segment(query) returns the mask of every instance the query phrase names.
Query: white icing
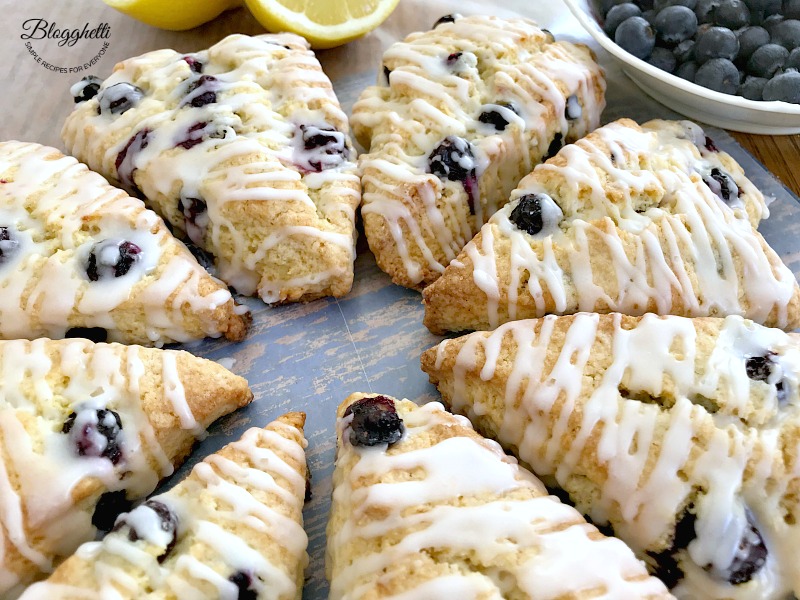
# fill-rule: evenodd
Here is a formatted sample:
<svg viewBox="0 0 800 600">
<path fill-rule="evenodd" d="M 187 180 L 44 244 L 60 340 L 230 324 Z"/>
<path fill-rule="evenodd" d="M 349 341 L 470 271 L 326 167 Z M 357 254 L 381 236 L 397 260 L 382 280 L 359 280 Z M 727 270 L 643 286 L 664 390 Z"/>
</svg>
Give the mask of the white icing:
<svg viewBox="0 0 800 600">
<path fill-rule="evenodd" d="M 639 552 L 656 550 L 690 500 L 694 503 L 696 535 L 685 552 L 696 563 L 683 559 L 686 577 L 674 593 L 683 598 L 779 599 L 800 591 L 800 582 L 794 560 L 800 547 L 795 517 L 797 504 L 790 491 L 800 473 L 797 461 L 785 459 L 783 445 L 793 443 L 800 360 L 799 342 L 780 330 L 768 329 L 734 316 L 719 321 L 719 333 L 702 340 L 692 319 L 646 315 L 632 328 L 623 325 L 621 315 L 578 314 L 566 330 L 556 326 L 564 316 L 509 323 L 490 333 L 475 333 L 455 341 L 444 341 L 437 349 L 433 368 L 443 393 L 456 411 L 485 419 L 502 443 L 510 447 L 541 476 L 552 477 L 571 492 L 588 487 L 575 501 L 596 523 L 612 522 L 617 534 Z M 748 507 L 769 551 L 766 564 L 747 584 L 729 585 L 723 578 L 747 529 L 744 507 Z M 750 380 L 745 365 L 748 358 L 770 355 L 774 370 L 765 382 Z M 779 400 L 776 382 L 781 381 L 788 396 L 785 405 Z M 663 398 L 664 405 L 635 398 Z M 588 366 L 592 355 L 606 363 Z M 601 322 L 611 333 L 598 334 Z M 454 362 L 446 362 L 456 343 Z M 716 404 L 710 413 L 705 407 L 710 401 Z M 478 376 L 485 387 L 471 379 Z"/>
<path fill-rule="evenodd" d="M 600 537 L 574 509 L 549 496 L 540 482 L 504 455 L 497 443 L 455 435 L 428 447 L 418 436 L 429 429 L 469 425 L 464 419 L 446 414 L 438 402 L 419 408 L 399 407 L 406 429 L 404 438 L 392 446 L 354 447 L 348 441 L 349 418 L 340 419 L 337 426 L 340 440 L 337 464 L 352 465 L 348 472 L 341 473 L 333 492 L 334 509 L 345 519 L 338 530 L 329 530 L 329 567 L 332 571 L 331 599 L 369 597 L 384 578 L 392 576 L 392 565 L 410 563 L 418 555 L 459 565 L 440 577 L 420 576 L 423 571 L 405 573 L 419 582 L 395 597 L 403 600 L 437 598 L 506 598 L 506 588 L 516 589 L 521 597 L 561 598 L 581 590 L 592 590 L 600 599 L 667 595 L 659 581 L 646 577 L 644 568 L 620 540 Z M 353 561 L 339 564 L 336 560 L 337 548 L 350 549 L 375 548 L 356 555 Z M 392 473 L 407 473 L 407 477 L 389 478 Z"/>
</svg>

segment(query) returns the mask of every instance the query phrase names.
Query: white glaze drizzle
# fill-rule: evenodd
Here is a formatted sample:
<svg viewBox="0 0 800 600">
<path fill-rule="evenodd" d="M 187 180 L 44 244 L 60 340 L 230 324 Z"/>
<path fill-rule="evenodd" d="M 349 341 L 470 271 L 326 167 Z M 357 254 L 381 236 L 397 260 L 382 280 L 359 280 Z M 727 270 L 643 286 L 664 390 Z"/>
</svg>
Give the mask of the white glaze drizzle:
<svg viewBox="0 0 800 600">
<path fill-rule="evenodd" d="M 158 442 L 152 425 L 141 407 L 139 380 L 145 375 L 144 361 L 139 357 L 140 347 L 109 344 L 92 344 L 84 340 L 39 341 L 0 341 L 0 434 L 5 456 L 0 472 L 0 523 L 12 550 L 3 560 L 13 562 L 13 554 L 24 556 L 42 571 L 50 571 L 54 558 L 69 555 L 81 543 L 93 537 L 96 531 L 91 522 L 93 506 L 85 501 L 77 504 L 71 495 L 78 486 L 98 482 L 102 492 L 124 490 L 129 499 L 141 498 L 152 492 L 161 478 L 172 473 L 172 457 L 166 455 Z M 81 410 L 114 410 L 119 416 L 123 428 L 116 440 L 121 450 L 121 460 L 115 465 L 107 458 L 79 455 L 69 435 L 60 432 L 70 413 L 77 412 L 74 428 L 87 421 Z M 21 578 L 0 560 L 0 594 L 7 592 Z M 188 410 L 186 418 L 194 421 L 180 387 L 171 391 L 174 403 Z"/>
<path fill-rule="evenodd" d="M 181 53 L 164 49 L 122 62 L 101 87 L 101 91 L 119 82 L 132 82 L 147 91 L 134 108 L 114 116 L 97 114 L 98 98 L 80 104 L 68 118 L 62 133 L 68 148 L 96 170 L 118 180 L 132 179 L 156 210 L 180 230 L 188 230 L 194 241 L 215 255 L 220 277 L 243 294 L 258 294 L 267 302 L 298 299 L 302 294 L 347 293 L 351 282 L 354 251 L 354 212 L 360 201 L 360 185 L 351 144 L 347 140 L 348 122 L 319 63 L 303 38 L 290 34 L 253 36 L 233 35 L 190 57 L 202 64 L 202 76 L 213 76 L 216 101 L 202 106 L 186 106 L 186 89 L 201 76 L 192 71 Z M 328 168 L 318 173 L 305 170 L 314 159 L 302 146 L 300 125 L 335 127 L 340 132 L 331 134 L 348 147 L 347 158 L 340 161 L 325 154 L 322 158 Z M 284 203 L 290 216 L 253 226 L 253 220 L 266 218 L 257 208 L 248 219 L 237 214 L 239 202 Z M 203 230 L 188 221 L 176 206 L 176 198 L 202 198 L 208 209 L 198 222 L 208 226 Z M 116 158 L 136 132 L 149 131 L 146 142 L 119 173 Z M 284 268 L 284 252 L 291 253 L 298 244 L 308 255 L 308 264 L 295 264 L 282 279 L 271 271 Z M 197 142 L 185 149 L 176 145 L 190 137 Z M 192 127 L 204 123 L 205 127 L 192 132 Z"/>
<path fill-rule="evenodd" d="M 205 335 L 220 337 L 220 322 L 201 318 L 202 331 L 188 332 L 182 310 L 188 304 L 196 314 L 208 313 L 233 300 L 229 291 L 221 286 L 201 296 L 200 287 L 211 283 L 208 275 L 185 249 L 173 254 L 176 242 L 155 213 L 145 209 L 140 201 L 126 196 L 83 165 L 52 148 L 29 143 L 3 142 L 0 146 L 0 217 L 0 226 L 9 227 L 12 236 L 19 238 L 18 250 L 0 263 L 0 287 L 3 291 L 0 307 L 0 338 L 63 337 L 70 327 L 101 327 L 109 330 L 109 340 L 157 344 L 198 339 Z M 141 248 L 143 252 L 125 275 L 90 281 L 86 273 L 86 260 L 95 243 L 111 239 L 128 240 Z M 131 338 L 117 309 L 132 298 L 142 303 L 147 339 Z M 158 271 L 157 278 L 148 277 Z"/>
<path fill-rule="evenodd" d="M 252 428 L 228 447 L 244 454 L 249 464 L 218 454 L 213 454 L 195 466 L 190 476 L 171 490 L 151 499 L 164 505 L 178 518 L 176 547 L 159 562 L 156 557 L 170 544 L 171 536 L 165 534 L 155 513 L 145 505 L 120 518 L 136 526 L 138 541 L 129 541 L 126 528 L 108 535 L 103 541 L 84 544 L 73 559 L 87 562 L 92 576 L 89 580 L 71 582 L 69 587 L 45 581 L 30 587 L 21 600 L 72 598 L 122 599 L 171 597 L 216 600 L 238 598 L 238 587 L 228 579 L 238 571 L 250 573 L 260 600 L 294 599 L 298 594 L 297 577 L 307 563 L 307 538 L 301 523 L 306 481 L 295 465 L 305 465 L 305 441 L 298 429 L 277 420 L 267 429 Z M 239 527 L 255 530 L 280 546 L 274 559 L 268 558 L 258 546 L 251 543 L 252 535 L 236 535 Z M 63 569 L 71 568 L 68 560 Z"/>
<path fill-rule="evenodd" d="M 649 309 L 664 315 L 677 311 L 686 316 L 723 316 L 731 313 L 786 328 L 792 321 L 786 309 L 798 292 L 794 275 L 751 227 L 768 214 L 762 195 L 727 154 L 698 150 L 690 138 L 689 123 L 654 121 L 639 128 L 629 121 L 609 124 L 597 130 L 594 137 L 565 147 L 558 155 L 563 162 L 550 161 L 535 168 L 532 174 L 521 181 L 510 202 L 481 229 L 481 244 L 471 241 L 447 274 L 430 291 L 429 304 L 446 303 L 450 278 L 463 276 L 465 257 L 473 262 L 472 280 L 484 295 L 487 308 L 481 327 L 491 329 L 508 320 L 543 316 L 546 312 L 567 313 L 598 310 L 638 315 Z M 554 231 L 531 237 L 509 219 L 519 197 L 534 193 L 547 194 L 559 204 L 565 216 Z M 701 179 L 716 167 L 728 172 L 744 195 L 727 207 Z M 474 329 L 480 326 L 475 323 L 442 323 L 443 328 Z M 545 306 L 545 290 L 554 298 L 551 306 Z M 605 268 L 604 252 L 608 252 L 611 274 Z"/>
<path fill-rule="evenodd" d="M 521 321 L 505 324 L 492 333 L 477 333 L 440 344 L 429 372 L 436 375 L 443 393 L 455 411 L 482 419 L 497 431 L 497 439 L 514 450 L 539 476 L 552 476 L 572 493 L 573 480 L 589 487 L 590 503 L 576 496 L 577 506 L 599 524 L 611 520 L 617 534 L 637 551 L 656 550 L 691 497 L 697 514 L 696 537 L 687 548 L 695 564 L 685 560 L 686 579 L 672 592 L 683 598 L 781 599 L 800 588 L 795 558 L 800 548 L 797 526 L 783 514 L 797 515 L 797 501 L 785 496 L 800 477 L 800 466 L 784 461 L 781 444 L 796 446 L 791 429 L 796 422 L 800 379 L 800 343 L 780 330 L 765 328 L 736 316 L 717 321 L 720 331 L 702 342 L 711 345 L 701 356 L 701 338 L 692 319 L 646 315 L 632 328 L 622 326 L 621 316 L 579 313 L 566 330 L 553 315 L 537 321 Z M 702 567 L 709 564 L 724 572 L 745 529 L 744 506 L 749 507 L 769 551 L 766 565 L 747 583 L 733 586 L 711 576 Z M 766 383 L 748 379 L 744 360 L 771 352 L 775 375 Z M 789 398 L 787 406 L 779 407 L 774 378 L 782 380 Z M 643 396 L 668 399 L 667 407 L 631 399 Z M 600 366 L 589 369 L 586 364 L 599 352 L 605 353 Z M 705 398 L 719 405 L 713 414 L 702 407 Z M 597 334 L 600 323 L 611 327 L 611 334 Z M 481 402 L 481 397 L 500 404 L 496 410 Z M 695 489 L 704 492 L 693 498 Z"/>
<path fill-rule="evenodd" d="M 404 599 L 502 597 L 505 585 L 514 587 L 527 598 L 556 598 L 583 590 L 603 590 L 597 598 L 667 597 L 661 582 L 645 576 L 644 569 L 626 546 L 614 538 L 601 538 L 574 509 L 547 495 L 542 483 L 506 456 L 497 444 L 488 440 L 484 443 L 456 434 L 429 447 L 420 437 L 428 429 L 470 425 L 463 418 L 449 415 L 438 402 L 417 408 L 406 402 L 397 406 L 407 431 L 388 453 L 386 446 L 354 447 L 347 441 L 350 418 L 338 419 L 339 444 L 337 463 L 352 464 L 349 472 L 343 473 L 333 492 L 334 512 L 338 504 L 345 520 L 337 531 L 329 531 L 329 562 L 339 548 L 380 547 L 380 552 L 355 553 L 353 562 L 338 564 L 335 559 L 327 565 L 332 569 L 331 599 L 372 597 L 376 585 L 391 572 L 391 565 L 411 561 L 422 553 L 453 564 L 449 575 L 421 578 L 417 586 L 391 597 Z M 389 473 L 408 473 L 409 477 L 391 481 Z M 472 554 L 472 566 L 457 557 Z"/>
<path fill-rule="evenodd" d="M 434 31 L 414 33 L 385 51 L 383 64 L 391 69 L 390 84 L 368 88 L 353 108 L 352 124 L 359 138 L 368 139 L 369 153 L 360 157 L 364 189 L 362 213 L 379 216 L 390 233 L 392 250 L 400 256 L 410 286 L 423 282 L 425 268 L 439 275 L 487 219 L 504 203 L 520 178 L 545 156 L 555 133 L 574 141 L 597 127 L 604 104 L 605 79 L 587 49 L 564 43 L 549 43 L 545 34 L 529 20 L 471 16 L 438 26 Z M 427 156 L 449 134 L 470 140 L 475 150 L 478 176 L 485 175 L 474 203 L 474 216 L 468 211 L 468 193 L 463 183 L 440 179 L 428 171 Z M 511 101 L 520 115 L 501 108 L 509 123 L 503 132 L 477 120 L 483 105 Z M 565 117 L 566 98 L 575 94 L 582 108 L 581 116 L 569 122 Z M 447 56 L 459 52 L 463 53 L 453 66 L 447 67 Z M 416 246 L 421 257 L 416 257 L 408 245 Z M 413 199 L 411 189 L 420 197 Z"/>
</svg>

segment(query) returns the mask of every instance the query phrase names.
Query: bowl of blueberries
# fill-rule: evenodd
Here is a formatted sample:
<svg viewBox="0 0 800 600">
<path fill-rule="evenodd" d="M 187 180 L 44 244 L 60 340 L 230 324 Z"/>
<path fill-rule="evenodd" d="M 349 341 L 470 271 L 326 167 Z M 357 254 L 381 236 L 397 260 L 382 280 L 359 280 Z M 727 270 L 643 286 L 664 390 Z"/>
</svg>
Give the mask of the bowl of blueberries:
<svg viewBox="0 0 800 600">
<path fill-rule="evenodd" d="M 800 134 L 800 0 L 564 0 L 584 27 L 602 47 L 620 61 L 623 70 L 643 91 L 668 107 L 693 119 L 727 129 L 760 134 Z"/>
</svg>

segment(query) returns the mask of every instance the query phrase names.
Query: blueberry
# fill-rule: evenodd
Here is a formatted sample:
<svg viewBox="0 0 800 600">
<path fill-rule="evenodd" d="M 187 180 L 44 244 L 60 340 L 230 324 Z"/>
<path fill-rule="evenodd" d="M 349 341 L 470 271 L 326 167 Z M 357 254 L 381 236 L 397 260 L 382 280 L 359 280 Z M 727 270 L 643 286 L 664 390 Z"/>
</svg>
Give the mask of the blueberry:
<svg viewBox="0 0 800 600">
<path fill-rule="evenodd" d="M 738 70 L 730 60 L 723 58 L 714 58 L 699 66 L 695 78 L 694 82 L 702 86 L 717 92 L 734 95 L 738 89 L 740 81 L 740 75 Z"/>
<path fill-rule="evenodd" d="M 92 524 L 98 529 L 102 531 L 110 531 L 113 527 L 118 516 L 122 513 L 128 512 L 132 506 L 132 502 L 127 499 L 125 490 L 118 490 L 120 491 L 107 492 L 101 495 L 96 506 L 92 516 Z"/>
<path fill-rule="evenodd" d="M 784 18 L 781 14 L 775 14 L 777 15 L 772 15 L 763 20 L 761 26 L 765 28 L 770 34 L 772 36 L 776 26 L 783 22 Z"/>
<path fill-rule="evenodd" d="M 216 93 L 219 88 L 219 83 L 216 77 L 208 75 L 202 75 L 189 84 L 186 91 L 186 95 L 181 104 L 182 106 L 189 105 L 196 107 L 200 107 L 217 102 L 217 95 Z"/>
<path fill-rule="evenodd" d="M 203 199 L 194 197 L 190 198 L 185 198 L 181 197 L 178 202 L 178 207 L 184 216 L 185 220 L 185 227 L 187 234 L 192 241 L 196 244 L 202 245 L 205 229 L 208 223 L 207 208 L 207 204 Z"/>
<path fill-rule="evenodd" d="M 699 24 L 711 23 L 713 22 L 716 9 L 719 7 L 721 0 L 699 0 L 694 11 Z"/>
<path fill-rule="evenodd" d="M 566 99 L 565 108 L 565 118 L 568 120 L 576 120 L 582 117 L 582 108 L 579 101 L 577 95 L 573 94 Z"/>
<path fill-rule="evenodd" d="M 673 6 L 683 6 L 688 8 L 693 11 L 697 4 L 697 0 L 654 0 L 653 7 L 656 12 L 659 12 L 668 7 Z"/>
<path fill-rule="evenodd" d="M 140 101 L 144 94 L 142 90 L 136 86 L 126 82 L 122 82 L 104 89 L 99 96 L 99 105 L 98 110 L 99 114 L 121 114 L 132 108 Z"/>
<path fill-rule="evenodd" d="M 463 55 L 463 52 L 455 52 L 448 55 L 446 59 L 446 64 L 451 67 L 455 65 Z"/>
<path fill-rule="evenodd" d="M 675 74 L 685 80 L 692 82 L 694 81 L 698 67 L 696 61 L 689 61 L 682 64 L 676 69 Z"/>
<path fill-rule="evenodd" d="M 390 83 L 390 76 L 392 71 L 386 66 L 384 64 L 383 69 L 383 73 L 386 84 L 389 85 Z"/>
<path fill-rule="evenodd" d="M 787 59 L 784 64 L 784 69 L 793 69 L 800 70 L 800 48 L 796 48 L 791 51 Z"/>
<path fill-rule="evenodd" d="M 194 57 L 188 55 L 181 58 L 188 64 L 191 71 L 195 73 L 202 73 L 203 68 L 204 64 Z"/>
<path fill-rule="evenodd" d="M 474 177 L 476 172 L 476 165 L 472 145 L 465 139 L 453 136 L 448 136 L 438 145 L 434 149 L 429 156 L 428 161 L 431 172 L 441 178 L 453 181 L 464 181 L 470 177 Z"/>
<path fill-rule="evenodd" d="M 800 20 L 788 19 L 780 22 L 773 27 L 771 33 L 771 42 L 777 44 L 781 45 L 788 50 L 792 50 L 800 46 Z"/>
<path fill-rule="evenodd" d="M 701 65 L 710 59 L 721 58 L 731 61 L 737 56 L 739 49 L 739 44 L 736 35 L 730 29 L 714 26 L 696 37 L 695 58 L 699 65 Z"/>
<path fill-rule="evenodd" d="M 152 544 L 164 546 L 164 550 L 157 557 L 160 564 L 173 549 L 177 541 L 178 517 L 163 503 L 156 500 L 147 500 L 132 512 L 151 510 L 158 518 L 160 531 L 156 532 L 138 530 L 135 524 L 125 514 L 116 521 L 112 531 L 117 532 L 127 529 L 127 536 L 129 541 L 134 542 L 143 539 Z"/>
<path fill-rule="evenodd" d="M 800 0 L 784 0 L 783 7 L 783 16 L 788 19 L 800 19 Z"/>
<path fill-rule="evenodd" d="M 714 142 L 709 136 L 705 136 L 705 141 L 704 145 L 705 149 L 709 152 L 719 152 L 719 151 Z"/>
<path fill-rule="evenodd" d="M 346 144 L 346 138 L 343 133 L 328 125 L 299 125 L 300 162 L 302 167 L 314 172 L 319 172 L 336 167 L 346 160 L 349 154 Z"/>
<path fill-rule="evenodd" d="M 394 403 L 391 399 L 384 396 L 377 396 L 363 398 L 353 403 L 346 409 L 344 416 L 353 416 L 350 426 L 349 442 L 355 446 L 374 446 L 380 444 L 392 444 L 400 440 L 405 430 L 403 422 L 397 413 Z"/>
<path fill-rule="evenodd" d="M 455 21 L 462 16 L 454 12 L 454 14 L 445 15 L 440 18 L 434 23 L 433 27 L 434 29 L 442 24 L 455 22 Z"/>
<path fill-rule="evenodd" d="M 708 175 L 703 176 L 703 180 L 713 193 L 719 197 L 725 204 L 730 204 L 739 197 L 739 188 L 731 176 L 717 167 L 713 167 Z"/>
<path fill-rule="evenodd" d="M 689 39 L 681 42 L 673 49 L 673 53 L 677 62 L 681 64 L 694 59 L 694 52 L 695 40 Z"/>
<path fill-rule="evenodd" d="M 617 5 L 625 3 L 631 0 L 600 0 L 600 10 L 604 18 L 612 8 Z"/>
<path fill-rule="evenodd" d="M 745 0 L 745 2 L 752 13 L 759 13 L 768 16 L 780 12 L 782 0 Z"/>
<path fill-rule="evenodd" d="M 770 35 L 763 27 L 757 26 L 748 26 L 738 31 L 737 36 L 739 43 L 739 52 L 737 56 L 737 61 L 742 62 L 744 65 L 756 49 L 770 42 Z"/>
<path fill-rule="evenodd" d="M 106 342 L 108 338 L 108 332 L 106 329 L 98 327 L 92 327 L 88 328 L 84 327 L 69 328 L 65 334 L 64 338 L 80 338 L 87 339 L 93 342 L 98 343 Z"/>
<path fill-rule="evenodd" d="M 770 78 L 780 69 L 783 67 L 789 55 L 789 51 L 782 46 L 770 43 L 758 48 L 751 56 L 747 63 L 747 72 L 752 75 L 759 77 Z"/>
<path fill-rule="evenodd" d="M 86 101 L 96 96 L 99 91 L 102 81 L 99 77 L 89 75 L 83 78 L 71 87 L 70 90 L 76 104 Z"/>
<path fill-rule="evenodd" d="M 253 576 L 249 573 L 240 570 L 231 575 L 228 580 L 236 586 L 238 591 L 237 600 L 257 600 L 258 596 L 258 588 L 255 583 Z"/>
<path fill-rule="evenodd" d="M 752 380 L 766 382 L 769 378 L 775 365 L 771 358 L 771 353 L 764 355 L 747 357 L 745 361 L 745 370 L 748 377 Z"/>
<path fill-rule="evenodd" d="M 142 251 L 140 247 L 130 241 L 110 239 L 94 244 L 88 256 L 86 270 L 88 278 L 92 281 L 97 281 L 103 279 L 116 278 L 126 275 L 134 264 L 142 258 Z"/>
<path fill-rule="evenodd" d="M 676 521 L 673 537 L 670 547 L 658 553 L 648 552 L 649 556 L 655 559 L 654 574 L 666 584 L 668 588 L 674 588 L 684 575 L 675 556 L 678 552 L 687 548 L 696 537 L 695 527 L 696 517 L 692 511 L 693 507 L 689 506 Z"/>
<path fill-rule="evenodd" d="M 667 7 L 660 11 L 656 16 L 654 25 L 660 39 L 667 44 L 672 45 L 680 43 L 693 37 L 697 30 L 697 18 L 692 10 L 684 6 L 675 5 Z"/>
<path fill-rule="evenodd" d="M 796 104 L 800 104 L 800 74 L 796 71 L 788 71 L 772 78 L 765 86 L 763 92 L 763 100 L 768 101 L 782 101 Z"/>
<path fill-rule="evenodd" d="M 639 7 L 632 3 L 628 2 L 614 6 L 611 8 L 605 18 L 604 30 L 607 35 L 613 39 L 614 33 L 619 25 L 628 18 L 634 16 L 640 16 L 642 12 Z"/>
<path fill-rule="evenodd" d="M 215 138 L 221 139 L 225 137 L 225 132 L 217 127 L 214 123 L 206 122 L 198 122 L 188 128 L 186 132 L 174 147 L 181 147 L 188 150 L 208 139 Z"/>
<path fill-rule="evenodd" d="M 725 573 L 720 573 L 731 585 L 739 585 L 750 581 L 756 572 L 763 568 L 766 563 L 768 551 L 761 535 L 754 523 L 752 514 L 749 510 L 745 509 L 747 523 L 732 562 Z"/>
<path fill-rule="evenodd" d="M 19 252 L 19 241 L 9 226 L 0 226 L 0 265 L 10 261 Z"/>
<path fill-rule="evenodd" d="M 666 72 L 671 73 L 676 69 L 677 62 L 673 53 L 669 49 L 662 47 L 656 47 L 651 54 L 650 58 L 646 61 L 650 64 Z"/>
<path fill-rule="evenodd" d="M 747 76 L 737 92 L 738 95 L 750 100 L 762 101 L 764 87 L 769 80 L 765 78 Z"/>
<path fill-rule="evenodd" d="M 544 158 L 544 160 L 550 159 L 556 155 L 560 151 L 563 146 L 563 135 L 560 133 L 556 133 L 553 138 L 548 147 L 547 153 Z"/>
<path fill-rule="evenodd" d="M 147 147 L 149 142 L 148 137 L 152 132 L 148 129 L 142 129 L 134 134 L 118 154 L 115 161 L 115 165 L 117 172 L 117 177 L 122 184 L 135 189 L 134 174 L 136 168 L 134 163 L 139 152 L 143 150 Z"/>
<path fill-rule="evenodd" d="M 115 411 L 103 409 L 84 409 L 77 412 L 72 412 L 62 427 L 62 433 L 68 434 L 71 442 L 80 456 L 102 457 L 110 460 L 115 465 L 122 459 L 122 451 L 119 438 L 122 428 L 120 416 Z"/>
<path fill-rule="evenodd" d="M 536 235 L 544 229 L 550 229 L 555 226 L 560 218 L 560 210 L 554 200 L 548 195 L 541 193 L 529 193 L 520 197 L 517 204 L 511 212 L 509 216 L 510 221 L 519 229 L 531 235 Z M 557 210 L 552 210 L 553 206 Z"/>
<path fill-rule="evenodd" d="M 650 10 L 643 12 L 641 16 L 652 26 L 654 26 L 655 19 L 657 14 L 655 10 Z"/>
<path fill-rule="evenodd" d="M 715 11 L 714 16 L 714 20 L 717 25 L 731 29 L 737 29 L 747 26 L 750 22 L 751 15 L 749 9 L 743 0 L 720 0 L 720 5 Z"/>
<path fill-rule="evenodd" d="M 514 105 L 508 102 L 499 102 L 495 104 L 485 105 L 482 109 L 478 119 L 481 123 L 490 124 L 498 131 L 504 131 L 513 117 L 511 113 L 519 115 Z"/>
<path fill-rule="evenodd" d="M 645 60 L 649 57 L 655 45 L 655 30 L 644 18 L 635 16 L 627 19 L 618 26 L 615 33 L 615 42 L 626 51 L 640 59 Z"/>
</svg>

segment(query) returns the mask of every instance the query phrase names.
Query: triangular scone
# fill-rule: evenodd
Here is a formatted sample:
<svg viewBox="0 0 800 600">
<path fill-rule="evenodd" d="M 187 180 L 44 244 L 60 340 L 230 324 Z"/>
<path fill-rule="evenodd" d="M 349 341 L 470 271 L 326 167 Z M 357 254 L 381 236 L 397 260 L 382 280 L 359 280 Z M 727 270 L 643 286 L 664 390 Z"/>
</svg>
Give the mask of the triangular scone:
<svg viewBox="0 0 800 600">
<path fill-rule="evenodd" d="M 555 480 L 596 524 L 611 524 L 615 533 L 645 558 L 680 598 L 781 599 L 800 594 L 800 461 L 800 337 L 732 316 L 725 319 L 581 314 L 507 323 L 493 332 L 478 332 L 446 342 L 424 353 L 421 364 L 453 410 L 470 416 L 478 430 L 503 444 L 547 481 Z"/>
<path fill-rule="evenodd" d="M 0 526 L 2 554 L 0 561 L 0 596 L 43 575 L 101 529 L 109 529 L 118 513 L 130 509 L 130 502 L 143 498 L 182 461 L 194 442 L 215 419 L 249 403 L 252 397 L 247 382 L 216 363 L 184 352 L 111 344 L 94 344 L 86 340 L 38 340 L 0 341 L 0 500 Z"/>
<path fill-rule="evenodd" d="M 327 295 L 342 296 L 350 290 L 353 278 L 355 211 L 360 201 L 360 184 L 347 119 L 321 66 L 303 38 L 290 34 L 247 36 L 238 34 L 227 37 L 208 49 L 188 55 L 164 49 L 118 63 L 108 79 L 86 78 L 71 88 L 78 104 L 65 123 L 62 134 L 68 151 L 108 178 L 145 198 L 156 211 L 214 258 L 220 277 L 242 294 L 257 295 L 269 303 L 309 300 Z"/>
<path fill-rule="evenodd" d="M 543 485 L 496 444 L 477 435 L 467 420 L 445 412 L 440 402 L 418 407 L 413 402 L 378 395 L 353 394 L 338 408 L 337 456 L 333 479 L 333 500 L 328 530 L 327 576 L 331 582 L 330 600 L 376 600 L 380 598 L 494 599 L 671 598 L 661 581 L 647 575 L 645 567 L 621 541 L 604 536 L 571 507 L 548 495 Z"/>
<path fill-rule="evenodd" d="M 604 105 L 605 79 L 589 47 L 554 40 L 553 35 L 528 20 L 481 16 L 449 17 L 442 19 L 431 31 L 414 33 L 389 48 L 383 57 L 380 85 L 367 88 L 354 106 L 351 123 L 358 140 L 369 151 L 359 158 L 364 193 L 362 208 L 366 237 L 380 267 L 399 285 L 420 288 L 436 279 L 498 207 L 506 203 L 510 192 L 535 164 L 597 127 Z"/>
<path fill-rule="evenodd" d="M 731 156 L 719 151 L 697 125 L 689 122 L 651 121 L 642 126 L 625 119 L 604 126 L 561 152 L 521 181 L 509 204 L 501 209 L 448 267 L 442 278 L 425 290 L 425 324 L 434 332 L 490 329 L 512 320 L 583 311 L 640 315 L 646 312 L 692 316 L 722 316 L 737 314 L 766 325 L 790 329 L 800 326 L 800 288 L 791 272 L 753 227 L 768 214 L 764 199 Z"/>
<path fill-rule="evenodd" d="M 303 528 L 302 512 L 306 488 L 305 440 L 303 435 L 304 413 L 287 413 L 263 429 L 251 428 L 242 437 L 195 466 L 189 476 L 167 492 L 151 498 L 129 513 L 119 517 L 112 531 L 100 542 L 90 542 L 82 546 L 45 581 L 31 586 L 21 600 L 148 599 L 225 600 L 301 600 L 304 573 L 308 561 L 306 551 L 308 538 Z"/>
<path fill-rule="evenodd" d="M 70 336 L 149 345 L 198 340 L 208 336 L 240 340 L 245 336 L 249 315 L 235 304 L 228 289 L 204 270 L 184 245 L 172 236 L 161 219 L 140 202 L 108 184 L 103 178 L 57 150 L 34 143 L 0 142 L 0 290 L 0 338 L 9 339 Z"/>
</svg>

